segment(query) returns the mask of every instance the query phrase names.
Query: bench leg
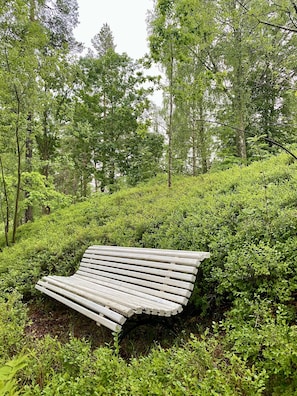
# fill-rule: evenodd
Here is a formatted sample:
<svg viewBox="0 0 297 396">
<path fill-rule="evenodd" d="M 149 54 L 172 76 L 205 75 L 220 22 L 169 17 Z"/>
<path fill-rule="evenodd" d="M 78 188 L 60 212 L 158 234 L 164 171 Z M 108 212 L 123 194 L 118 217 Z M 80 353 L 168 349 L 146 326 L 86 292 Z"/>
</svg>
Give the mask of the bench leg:
<svg viewBox="0 0 297 396">
<path fill-rule="evenodd" d="M 165 317 L 145 315 L 140 315 L 131 318 L 126 322 L 122 328 L 121 332 L 119 334 L 119 340 L 120 344 L 133 330 L 143 325 L 155 326 L 160 325 L 167 329 L 169 333 L 173 334 L 175 337 L 178 336 L 178 332 L 175 331 L 173 326 L 172 317 Z M 176 320 L 176 316 L 174 319 Z"/>
</svg>

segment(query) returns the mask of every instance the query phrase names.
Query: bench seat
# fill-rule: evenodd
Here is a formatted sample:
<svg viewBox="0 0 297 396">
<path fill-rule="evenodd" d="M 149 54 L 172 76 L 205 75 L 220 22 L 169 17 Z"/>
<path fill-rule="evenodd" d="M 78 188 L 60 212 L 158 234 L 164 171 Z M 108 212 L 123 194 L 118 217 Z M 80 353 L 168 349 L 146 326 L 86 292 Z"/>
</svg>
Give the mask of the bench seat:
<svg viewBox="0 0 297 396">
<path fill-rule="evenodd" d="M 210 256 L 208 252 L 140 248 L 109 246 L 90 246 L 83 255 L 79 268 L 74 275 L 67 277 L 51 275 L 43 277 L 35 286 L 38 290 L 92 319 L 99 325 L 103 325 L 115 332 L 120 332 L 127 319 L 136 314 L 148 314 L 168 317 L 180 313 L 190 298 L 200 262 Z"/>
</svg>

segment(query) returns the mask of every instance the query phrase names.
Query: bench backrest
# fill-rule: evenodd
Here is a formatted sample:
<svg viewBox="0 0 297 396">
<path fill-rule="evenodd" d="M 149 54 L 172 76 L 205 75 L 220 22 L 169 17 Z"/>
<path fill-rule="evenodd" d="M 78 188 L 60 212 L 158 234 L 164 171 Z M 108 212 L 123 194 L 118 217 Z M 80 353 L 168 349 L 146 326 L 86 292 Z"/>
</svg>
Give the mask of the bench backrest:
<svg viewBox="0 0 297 396">
<path fill-rule="evenodd" d="M 200 262 L 209 257 L 209 253 L 203 252 L 167 250 L 161 249 L 130 248 L 111 246 L 92 246 L 87 249 L 82 258 L 80 266 L 75 276 L 103 285 L 115 287 L 119 290 L 124 289 L 128 289 L 135 293 L 145 293 L 153 296 L 162 298 L 179 304 L 186 305 L 191 294 Z"/>
</svg>

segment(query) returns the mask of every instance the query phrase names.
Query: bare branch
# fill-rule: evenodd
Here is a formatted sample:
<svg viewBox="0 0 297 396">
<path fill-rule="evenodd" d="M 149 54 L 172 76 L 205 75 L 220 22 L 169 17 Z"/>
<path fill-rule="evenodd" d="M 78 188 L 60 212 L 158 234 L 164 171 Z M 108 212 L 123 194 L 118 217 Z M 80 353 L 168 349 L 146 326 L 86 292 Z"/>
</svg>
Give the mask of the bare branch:
<svg viewBox="0 0 297 396">
<path fill-rule="evenodd" d="M 297 7 L 296 3 L 292 0 L 291 1 L 291 2 L 295 11 L 296 15 L 297 13 Z"/>
<path fill-rule="evenodd" d="M 270 138 L 265 137 L 264 139 L 268 142 L 277 146 L 281 148 L 294 158 L 296 160 L 297 160 L 297 156 L 294 154 L 289 150 L 281 144 L 277 142 Z"/>
<path fill-rule="evenodd" d="M 258 16 L 253 13 L 250 14 L 250 15 L 255 18 L 258 22 L 267 26 L 268 26 L 280 29 L 286 31 L 290 32 L 297 33 L 297 28 L 292 28 L 276 24 L 260 19 Z M 239 0 L 237 0 L 238 4 L 242 7 L 247 11 L 248 11 L 247 7 Z M 297 14 L 297 8 L 296 4 L 292 0 L 292 4 Z"/>
</svg>

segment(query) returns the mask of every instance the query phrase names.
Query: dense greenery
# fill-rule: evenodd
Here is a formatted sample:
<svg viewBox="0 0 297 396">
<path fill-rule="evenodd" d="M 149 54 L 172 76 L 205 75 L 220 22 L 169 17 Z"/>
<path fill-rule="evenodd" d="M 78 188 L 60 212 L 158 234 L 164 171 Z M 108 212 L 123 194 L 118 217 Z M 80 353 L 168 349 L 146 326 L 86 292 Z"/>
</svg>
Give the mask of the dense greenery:
<svg viewBox="0 0 297 396">
<path fill-rule="evenodd" d="M 163 154 L 163 137 L 148 130 L 151 123 L 149 95 L 156 79 L 147 76 L 145 62 L 131 59 L 128 55 L 116 53 L 110 27 L 106 23 L 92 41 L 94 51 L 90 49 L 87 54 L 82 54 L 82 46 L 74 40 L 73 31 L 78 23 L 78 8 L 76 0 L 47 1 L 33 0 L 1 1 L 0 14 L 0 107 L 1 111 L 0 128 L 0 212 L 7 245 L 15 242 L 18 225 L 31 221 L 54 208 L 90 195 L 91 191 L 114 192 L 118 187 L 116 181 L 120 178 L 130 186 L 154 176 L 160 168 L 160 159 Z"/>
<path fill-rule="evenodd" d="M 295 80 L 296 72 L 296 4 L 289 0 L 276 1 L 248 0 L 156 0 L 150 20 L 151 33 L 149 37 L 151 55 L 163 68 L 165 76 L 164 83 L 164 108 L 168 139 L 168 155 L 170 159 L 168 166 L 174 172 L 187 172 L 195 175 L 209 170 L 213 162 L 218 160 L 246 164 L 252 160 L 255 154 L 252 147 L 248 144 L 248 138 L 258 136 L 286 143 L 296 142 L 296 102 L 295 98 L 296 84 Z"/>
<path fill-rule="evenodd" d="M 132 60 L 128 54 L 118 54 L 110 27 L 104 23 L 92 40 L 92 47 L 83 52 L 82 44 L 76 42 L 73 33 L 78 23 L 78 0 L 10 0 L 0 2 L 0 110 L 0 215 L 7 245 L 16 241 L 17 228 L 24 223 L 30 222 L 53 209 L 83 200 L 94 192 L 112 193 L 123 185 L 135 185 L 148 179 L 162 170 L 167 172 L 169 187 L 175 174 L 199 174 L 209 172 L 215 167 L 226 168 L 233 164 L 247 164 L 257 159 L 259 152 L 251 142 L 259 138 L 264 152 L 269 153 L 276 142 L 285 146 L 296 142 L 296 8 L 293 1 L 272 2 L 249 0 L 240 1 L 230 0 L 155 0 L 149 19 L 149 53 L 142 59 Z M 164 99 L 161 109 L 156 109 L 149 99 L 155 88 L 162 88 Z M 154 61 L 163 67 L 163 78 L 149 76 L 149 67 Z"/>
<path fill-rule="evenodd" d="M 75 41 L 73 31 L 78 22 L 77 0 L 0 0 L 0 214 L 2 226 L 0 237 L 0 394 L 11 395 L 288 395 L 297 394 L 297 346 L 296 307 L 297 285 L 296 252 L 297 166 L 293 159 L 296 148 L 296 79 L 297 7 L 293 1 L 235 0 L 155 0 L 149 19 L 150 54 L 137 61 L 117 52 L 110 27 L 105 23 L 92 40 L 92 49 L 82 53 L 82 45 Z M 33 286 L 45 274 L 69 275 L 74 272 L 86 247 L 92 244 L 117 245 L 209 251 L 212 257 L 202 263 L 191 301 L 193 320 L 200 318 L 191 336 L 185 327 L 168 350 L 155 345 L 146 355 L 123 358 L 117 337 L 112 345 L 97 348 L 89 341 L 70 336 L 65 343 L 49 335 L 36 339 L 30 332 L 30 315 L 27 304 L 34 307 L 46 301 Z M 160 80 L 164 95 L 163 109 L 155 109 L 148 98 Z M 147 71 L 153 61 L 163 66 L 164 78 L 150 77 Z M 278 145 L 291 148 L 293 156 L 284 154 L 262 161 L 275 153 Z"/>
<path fill-rule="evenodd" d="M 297 359 L 296 297 L 297 275 L 295 262 L 296 248 L 297 164 L 284 154 L 262 162 L 256 162 L 248 167 L 238 167 L 197 177 L 174 178 L 175 189 L 168 190 L 165 177 L 160 176 L 141 186 L 122 190 L 112 195 L 97 195 L 86 201 L 55 212 L 35 222 L 20 227 L 16 245 L 6 248 L 3 236 L 0 256 L 1 280 L 1 350 L 0 361 L 11 365 L 0 371 L 0 383 L 18 386 L 20 394 L 52 395 L 65 394 L 160 394 L 293 395 L 297 389 L 296 369 Z M 192 301 L 199 318 L 196 335 L 187 340 L 182 334 L 176 345 L 166 351 L 158 347 L 146 356 L 124 360 L 118 355 L 117 342 L 115 349 L 104 347 L 92 350 L 90 342 L 72 338 L 65 345 L 48 336 L 37 341 L 23 334 L 27 322 L 24 301 L 34 301 L 39 293 L 34 290 L 34 284 L 43 274 L 52 273 L 66 275 L 74 272 L 85 248 L 94 243 L 210 251 L 212 258 L 202 263 Z M 199 330 L 199 325 L 212 317 L 213 323 L 205 334 Z M 19 364 L 21 370 L 14 381 L 9 375 Z"/>
</svg>

